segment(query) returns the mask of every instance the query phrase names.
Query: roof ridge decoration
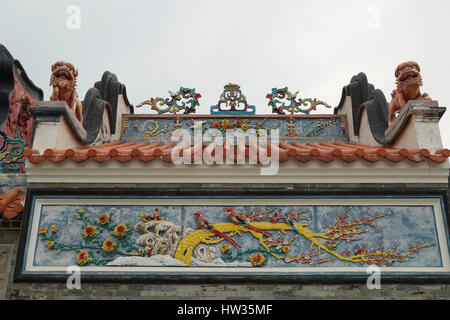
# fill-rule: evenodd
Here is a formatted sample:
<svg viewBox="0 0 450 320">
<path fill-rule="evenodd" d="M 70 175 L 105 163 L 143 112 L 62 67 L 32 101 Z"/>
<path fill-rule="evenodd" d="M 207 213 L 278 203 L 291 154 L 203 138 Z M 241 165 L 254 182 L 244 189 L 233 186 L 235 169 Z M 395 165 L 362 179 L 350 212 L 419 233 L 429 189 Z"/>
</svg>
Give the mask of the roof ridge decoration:
<svg viewBox="0 0 450 320">
<path fill-rule="evenodd" d="M 134 113 L 133 107 L 129 101 L 126 92 L 126 87 L 123 83 L 119 82 L 118 77 L 113 73 L 109 71 L 105 71 L 102 76 L 101 80 L 96 82 L 86 93 L 83 101 L 81 101 L 83 108 L 83 127 L 88 134 L 88 143 L 93 143 L 102 130 L 103 122 L 103 112 L 106 108 L 108 112 L 108 119 L 111 135 L 120 133 L 120 130 L 117 130 L 116 125 L 117 118 L 121 118 L 118 96 L 122 95 L 125 104 L 131 114 Z M 109 137 L 104 137 L 105 141 L 107 141 Z"/>
<path fill-rule="evenodd" d="M 298 112 L 303 113 L 309 115 L 312 110 L 316 110 L 317 105 L 322 105 L 328 108 L 332 107 L 325 102 L 320 100 L 309 98 L 297 98 L 298 90 L 294 94 L 288 90 L 288 86 L 283 88 L 272 88 L 272 92 L 265 96 L 270 100 L 268 105 L 272 107 L 272 113 L 279 114 L 286 114 L 286 110 L 292 115 Z M 281 99 L 289 101 L 289 105 L 287 107 L 285 103 L 277 99 Z M 303 108 L 300 106 L 305 106 L 308 108 Z"/>
<path fill-rule="evenodd" d="M 181 87 L 178 91 L 174 93 L 169 90 L 169 93 L 171 97 L 166 99 L 158 97 L 143 101 L 143 102 L 136 106 L 138 109 L 144 105 L 150 105 L 152 110 L 158 111 L 158 114 L 171 113 L 176 114 L 180 111 L 184 111 L 184 114 L 188 114 L 195 113 L 196 109 L 195 109 L 199 104 L 198 99 L 202 97 L 200 93 L 196 93 L 195 88 L 189 88 Z M 188 100 L 180 104 L 176 103 L 182 100 Z M 167 107 L 163 108 L 166 104 Z"/>
<path fill-rule="evenodd" d="M 420 67 L 416 61 L 408 61 L 398 65 L 395 71 L 396 83 L 397 88 L 391 93 L 392 99 L 389 105 L 389 117 L 388 115 L 389 126 L 393 122 L 395 118 L 410 100 L 432 100 L 427 93 L 421 93 L 420 88 L 423 84 L 420 72 Z"/>
<path fill-rule="evenodd" d="M 29 146 L 31 142 L 31 138 L 34 127 L 34 120 L 28 110 L 38 101 L 43 100 L 43 91 L 34 84 L 29 78 L 25 70 L 20 61 L 14 58 L 4 45 L 0 44 L 0 129 L 6 133 L 10 137 L 14 139 L 21 139 Z"/>
<path fill-rule="evenodd" d="M 49 101 L 65 101 L 80 123 L 83 123 L 83 116 L 82 105 L 78 98 L 77 90 L 76 89 L 77 83 L 78 71 L 72 63 L 64 61 L 56 61 L 51 67 L 51 75 L 50 84 L 53 88 L 52 94 Z"/>
<path fill-rule="evenodd" d="M 63 147 L 57 143 L 69 144 L 70 147 L 104 143 L 120 138 L 120 130 L 116 130 L 117 124 L 123 113 L 134 113 L 133 108 L 126 95 L 126 87 L 118 81 L 117 75 L 105 70 L 100 81 L 95 82 L 94 87 L 88 88 L 83 101 L 76 99 L 69 98 L 65 95 L 68 91 L 59 89 L 55 97 L 56 101 L 40 101 L 30 108 L 30 113 L 39 124 L 38 128 L 47 128 L 40 130 L 34 130 L 33 147 L 40 144 L 43 148 L 54 147 Z M 69 67 L 60 70 L 58 76 L 59 87 L 74 86 L 74 80 L 75 71 L 72 64 L 66 63 Z M 81 119 L 76 115 L 77 110 L 82 112 Z M 55 122 L 62 122 L 62 125 L 54 126 Z M 77 93 L 72 90 L 71 96 Z M 71 77 L 70 72 L 74 73 Z"/>
<path fill-rule="evenodd" d="M 338 105 L 334 110 L 334 114 L 339 114 L 345 103 L 345 98 L 350 95 L 352 107 L 351 113 L 353 126 L 353 134 L 358 136 L 361 120 L 361 115 L 359 111 L 362 104 L 370 99 L 374 99 L 378 106 L 383 111 L 378 115 L 387 114 L 388 113 L 384 110 L 387 103 L 383 93 L 378 89 L 377 94 L 373 95 L 372 94 L 375 90 L 374 85 L 368 82 L 367 76 L 363 71 L 352 77 L 349 84 L 343 87 L 340 101 Z M 377 122 L 384 120 L 384 116 L 380 118 L 380 119 L 373 120 Z M 387 121 L 387 115 L 386 117 L 386 123 Z"/>
<path fill-rule="evenodd" d="M 230 83 L 225 85 L 222 93 L 219 98 L 219 102 L 215 105 L 211 106 L 210 111 L 211 114 L 219 114 L 224 115 L 228 114 L 237 115 L 254 115 L 256 110 L 254 105 L 248 105 L 245 95 L 243 95 L 239 85 L 234 83 Z"/>
<path fill-rule="evenodd" d="M 9 137 L 6 133 L 0 130 L 0 173 L 24 173 L 24 160 L 23 156 L 25 148 L 25 142 L 20 139 L 13 139 Z"/>
<path fill-rule="evenodd" d="M 430 99 L 428 95 L 419 91 L 422 84 L 419 65 L 414 60 L 399 64 L 395 72 L 397 88 L 392 93 L 392 99 L 389 104 L 382 90 L 376 88 L 368 82 L 367 76 L 362 72 L 352 77 L 350 83 L 343 88 L 341 99 L 333 114 L 346 114 L 353 129 L 350 133 L 350 139 L 364 143 L 383 145 L 390 145 L 394 147 L 413 148 L 427 148 L 431 150 L 442 149 L 442 143 L 436 139 L 430 138 L 440 134 L 438 123 L 447 108 L 439 106 L 438 101 Z M 401 135 L 409 127 L 416 127 L 416 122 L 426 123 L 428 128 L 409 130 L 407 135 Z M 350 105 L 346 101 L 346 97 L 350 97 Z M 413 117 L 413 122 L 409 121 Z"/>
<path fill-rule="evenodd" d="M 101 80 L 96 82 L 95 83 L 93 88 L 97 89 L 100 93 L 103 100 L 108 101 L 110 110 L 109 119 L 110 123 L 111 133 L 115 134 L 116 132 L 120 132 L 120 128 L 117 128 L 116 124 L 118 115 L 119 96 L 120 94 L 123 98 L 126 106 L 128 106 L 132 115 L 134 112 L 133 107 L 128 99 L 125 85 L 118 81 L 118 77 L 113 73 L 109 71 L 105 71 L 102 76 Z M 82 102 L 84 106 L 86 98 Z M 85 104 L 89 104 L 87 100 Z"/>
<path fill-rule="evenodd" d="M 250 148 L 265 149 L 258 153 L 271 155 L 274 148 L 278 150 L 278 161 L 283 162 L 294 159 L 302 163 L 317 160 L 326 163 L 339 159 L 347 163 L 363 160 L 373 163 L 385 159 L 395 163 L 404 160 L 408 160 L 412 163 L 418 163 L 428 160 L 437 164 L 444 163 L 450 156 L 450 150 L 446 149 L 437 150 L 433 153 L 426 149 L 414 149 L 379 147 L 350 142 L 340 142 L 328 143 L 323 141 L 319 143 L 306 142 L 302 143 L 295 141 L 291 144 L 280 140 L 279 147 L 270 143 L 265 147 L 254 145 L 246 145 L 242 151 L 243 156 L 250 159 L 252 155 Z M 173 142 L 164 143 L 158 142 L 151 144 L 147 142 L 137 143 L 133 141 L 124 143 L 125 142 L 117 142 L 81 149 L 67 149 L 63 150 L 49 149 L 42 153 L 37 150 L 25 149 L 24 156 L 34 165 L 48 161 L 55 163 L 59 163 L 67 159 L 77 163 L 81 163 L 89 159 L 101 163 L 115 159 L 117 162 L 124 163 L 131 161 L 135 158 L 143 163 L 147 163 L 159 158 L 168 163 L 172 162 L 172 152 L 177 153 L 181 156 L 189 158 L 193 157 L 197 147 L 204 149 L 208 147 L 204 145 L 191 147 L 184 150 Z M 238 161 L 237 146 L 224 145 L 222 153 L 223 158 Z M 253 160 L 260 162 L 265 160 L 259 157 Z"/>
</svg>

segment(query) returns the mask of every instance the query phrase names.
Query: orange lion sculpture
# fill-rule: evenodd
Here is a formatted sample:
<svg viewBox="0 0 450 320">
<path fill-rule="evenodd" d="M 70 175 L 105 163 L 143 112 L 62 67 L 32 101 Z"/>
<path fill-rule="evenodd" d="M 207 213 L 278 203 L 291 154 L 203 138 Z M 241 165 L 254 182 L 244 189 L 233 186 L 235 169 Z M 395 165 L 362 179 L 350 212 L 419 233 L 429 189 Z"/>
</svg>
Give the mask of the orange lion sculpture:
<svg viewBox="0 0 450 320">
<path fill-rule="evenodd" d="M 389 117 L 388 115 L 389 125 L 392 123 L 396 116 L 406 104 L 409 100 L 432 100 L 427 93 L 421 94 L 420 89 L 422 85 L 422 78 L 420 72 L 420 68 L 417 62 L 411 61 L 403 62 L 396 68 L 395 73 L 397 88 L 392 93 L 392 99 L 389 105 Z"/>
<path fill-rule="evenodd" d="M 66 62 L 62 61 L 57 61 L 59 62 L 54 63 L 51 68 L 52 72 L 50 81 L 50 85 L 53 86 L 53 92 L 50 98 L 51 101 L 65 101 L 76 116 L 81 123 L 83 119 L 82 112 L 82 105 L 78 99 L 78 96 L 76 90 L 76 84 L 77 80 L 78 72 L 71 63 Z"/>
</svg>

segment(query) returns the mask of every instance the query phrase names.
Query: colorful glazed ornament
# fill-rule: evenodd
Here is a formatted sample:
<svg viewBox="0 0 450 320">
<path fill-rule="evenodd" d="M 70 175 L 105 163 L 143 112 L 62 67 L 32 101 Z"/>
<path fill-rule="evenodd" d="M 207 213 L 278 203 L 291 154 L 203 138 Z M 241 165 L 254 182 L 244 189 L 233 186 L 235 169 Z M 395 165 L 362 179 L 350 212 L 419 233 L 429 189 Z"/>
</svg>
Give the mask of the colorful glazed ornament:
<svg viewBox="0 0 450 320">
<path fill-rule="evenodd" d="M 239 85 L 231 83 L 224 86 L 224 90 L 220 96 L 219 101 L 217 105 L 211 106 L 210 110 L 211 114 L 223 114 L 246 115 L 251 115 L 255 114 L 255 106 L 247 104 L 246 98 L 242 93 Z"/>
<path fill-rule="evenodd" d="M 270 100 L 268 105 L 272 107 L 272 113 L 281 114 L 286 114 L 285 110 L 292 115 L 299 112 L 308 115 L 312 110 L 316 110 L 317 105 L 323 105 L 328 108 L 332 108 L 328 104 L 320 100 L 308 98 L 297 98 L 298 91 L 293 94 L 288 90 L 288 86 L 284 88 L 272 88 L 272 92 L 265 97 Z M 287 99 L 288 105 L 282 101 Z M 302 108 L 303 105 L 307 108 Z"/>
<path fill-rule="evenodd" d="M 23 155 L 25 147 L 25 143 L 23 140 L 10 138 L 4 131 L 0 130 L 0 171 L 3 173 L 11 173 L 24 172 L 24 164 Z"/>
<path fill-rule="evenodd" d="M 154 98 L 144 101 L 135 107 L 141 107 L 144 105 L 150 105 L 152 110 L 158 111 L 158 114 L 171 113 L 175 114 L 182 110 L 186 114 L 195 113 L 195 109 L 199 104 L 198 100 L 201 96 L 201 94 L 195 92 L 195 88 L 192 89 L 188 88 L 181 87 L 178 91 L 174 93 L 169 90 L 170 98 L 165 99 L 160 97 Z M 183 99 L 184 101 L 180 103 Z"/>
</svg>

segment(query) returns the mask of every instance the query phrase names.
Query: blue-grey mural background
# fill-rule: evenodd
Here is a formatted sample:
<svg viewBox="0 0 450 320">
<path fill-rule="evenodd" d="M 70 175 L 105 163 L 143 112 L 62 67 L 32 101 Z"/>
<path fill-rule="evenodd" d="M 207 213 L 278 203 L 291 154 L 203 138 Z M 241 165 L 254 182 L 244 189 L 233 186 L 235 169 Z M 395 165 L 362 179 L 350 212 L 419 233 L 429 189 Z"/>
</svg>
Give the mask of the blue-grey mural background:
<svg viewBox="0 0 450 320">
<path fill-rule="evenodd" d="M 368 263 L 358 263 L 342 260 L 314 246 L 311 252 L 311 241 L 293 229 L 269 229 L 277 224 L 290 228 L 288 218 L 315 234 L 323 233 L 336 223 L 336 219 L 348 212 L 348 216 L 345 221 L 347 225 L 378 215 L 382 215 L 371 222 L 350 230 L 363 232 L 352 236 L 359 239 L 348 241 L 343 240 L 332 250 L 341 255 L 348 254 L 356 257 L 365 246 L 367 253 L 371 250 L 386 251 L 394 248 L 398 254 L 407 254 L 413 246 L 420 246 L 403 261 L 398 262 L 392 267 L 442 267 L 441 250 L 439 242 L 433 206 L 429 205 L 412 206 L 398 205 L 370 205 L 358 206 L 324 205 L 291 206 L 279 205 L 274 206 L 179 205 L 43 205 L 38 224 L 40 230 L 47 227 L 46 233 L 39 234 L 36 243 L 35 250 L 33 266 L 67 266 L 77 263 L 77 255 L 89 241 L 83 235 L 83 231 L 89 223 L 79 218 L 87 215 L 92 222 L 105 213 L 112 216 L 114 220 L 110 222 L 110 229 L 105 231 L 100 235 L 101 226 L 96 224 L 99 246 L 108 238 L 118 243 L 119 237 L 114 236 L 114 227 L 120 224 L 128 226 L 128 241 L 133 244 L 133 249 L 124 256 L 114 251 L 105 253 L 100 247 L 96 249 L 84 248 L 91 257 L 96 255 L 107 259 L 102 265 L 137 266 L 185 266 L 188 260 L 190 266 L 203 267 L 217 266 L 226 267 L 272 268 L 287 267 L 367 267 Z M 284 241 L 284 246 L 273 245 L 269 251 L 264 248 L 256 237 L 260 233 L 243 232 L 239 235 L 228 231 L 224 232 L 240 245 L 241 254 L 239 258 L 238 249 L 229 242 L 209 232 L 210 239 L 218 242 L 210 244 L 200 241 L 210 252 L 196 253 L 182 263 L 177 258 L 176 248 L 170 248 L 166 241 L 172 229 L 177 231 L 170 241 L 178 246 L 191 234 L 206 234 L 198 231 L 196 212 L 202 212 L 201 216 L 211 225 L 216 226 L 223 224 L 234 227 L 227 208 L 250 219 L 250 225 L 262 227 L 272 235 L 261 237 L 262 241 Z M 50 247 L 45 237 L 52 237 L 51 226 L 56 226 L 57 231 L 53 233 L 55 243 L 76 246 L 73 250 L 65 247 L 60 250 Z M 278 256 L 293 257 L 315 252 L 316 256 L 311 255 L 309 260 L 303 257 L 297 261 L 278 259 L 269 253 L 278 251 Z M 163 226 L 161 233 L 154 237 L 155 225 Z M 327 246 L 327 239 L 317 238 L 321 245 Z M 155 249 L 158 241 L 162 243 L 160 251 Z M 135 228 L 140 222 L 142 227 L 138 233 Z M 265 215 L 251 215 L 256 212 L 265 212 Z M 258 252 L 262 261 L 255 261 Z M 97 265 L 92 261 L 82 265 Z M 283 217 L 275 222 L 274 217 Z M 145 229 L 148 224 L 153 227 Z"/>
<path fill-rule="evenodd" d="M 280 139 L 288 143 L 295 141 L 302 143 L 309 141 L 325 141 L 331 143 L 335 141 L 347 142 L 348 140 L 345 128 L 345 117 L 323 115 L 325 116 L 308 118 L 304 117 L 275 117 L 271 116 L 263 117 L 202 117 L 198 117 L 180 116 L 179 119 L 172 118 L 161 118 L 141 115 L 139 116 L 128 116 L 124 118 L 123 129 L 121 140 L 124 142 L 132 141 L 139 142 L 149 141 L 154 142 L 160 141 L 164 143 L 168 142 L 174 130 L 179 129 L 191 130 L 193 136 L 194 132 L 193 128 L 195 124 L 201 123 L 201 128 L 203 133 L 209 129 L 216 129 L 221 131 L 225 135 L 226 131 L 230 129 L 242 129 L 244 132 L 250 129 L 259 130 L 265 130 L 270 136 L 270 129 L 279 129 L 279 133 Z"/>
</svg>

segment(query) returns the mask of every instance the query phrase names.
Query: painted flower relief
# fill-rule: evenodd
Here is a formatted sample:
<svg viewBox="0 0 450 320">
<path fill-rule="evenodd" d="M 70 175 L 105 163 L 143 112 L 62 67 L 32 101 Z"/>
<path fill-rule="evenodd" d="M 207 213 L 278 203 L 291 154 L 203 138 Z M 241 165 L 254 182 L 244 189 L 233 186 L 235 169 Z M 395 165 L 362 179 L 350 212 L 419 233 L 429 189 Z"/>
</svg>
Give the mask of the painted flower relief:
<svg viewBox="0 0 450 320">
<path fill-rule="evenodd" d="M 89 260 L 89 256 L 88 252 L 84 250 L 80 250 L 77 255 L 77 264 L 82 265 L 80 266 L 87 264 Z"/>
<path fill-rule="evenodd" d="M 206 121 L 206 124 L 202 126 L 204 132 L 209 129 L 217 129 L 224 134 L 229 130 L 234 129 L 239 129 L 244 131 L 248 131 L 250 129 L 254 129 L 257 135 L 262 136 L 267 135 L 270 131 L 270 129 L 276 129 L 280 127 L 282 123 L 273 124 L 268 128 L 263 128 L 263 126 L 265 119 L 258 121 L 254 119 L 246 118 L 231 120 L 230 119 L 214 120 L 210 119 Z"/>
<path fill-rule="evenodd" d="M 258 254 L 252 255 L 249 257 L 249 261 L 251 262 L 253 266 L 260 266 L 264 265 L 264 264 L 266 260 L 265 256 L 261 253 L 256 253 Z"/>
<path fill-rule="evenodd" d="M 305 210 L 265 208 L 246 210 L 229 207 L 222 210 L 222 217 L 226 220 L 215 223 L 206 219 L 204 210 L 197 211 L 189 218 L 199 228 L 195 229 L 177 225 L 163 217 L 164 209 L 153 208 L 153 214 L 140 213 L 135 216 L 139 220 L 132 229 L 129 222 L 117 222 L 113 213 L 103 213 L 91 218 L 84 208 L 77 212 L 77 219 L 81 221 L 79 242 L 65 243 L 59 240 L 60 228 L 55 224 L 41 227 L 38 232 L 47 249 L 58 253 L 64 250 L 74 252 L 76 263 L 81 266 L 92 264 L 105 265 L 121 257 L 145 259 L 157 256 L 190 266 L 194 258 L 201 266 L 220 259 L 224 264 L 245 263 L 253 267 L 264 267 L 271 261 L 279 261 L 280 263 L 306 265 L 331 264 L 337 260 L 357 265 L 365 265 L 392 266 L 409 260 L 421 250 L 434 245 L 434 241 L 411 243 L 408 251 L 400 250 L 400 243 L 388 248 L 381 243 L 370 245 L 370 238 L 365 236 L 371 229 L 377 230 L 376 222 L 382 219 L 388 219 L 392 212 L 386 212 L 353 216 L 351 206 L 342 212 L 336 212 L 336 217 L 332 223 L 323 222 L 320 232 L 314 232 L 307 227 L 310 218 Z M 249 235 L 245 241 L 241 237 Z M 134 237 L 137 232 L 138 238 Z"/>
<path fill-rule="evenodd" d="M 123 236 L 129 231 L 126 225 L 122 224 L 119 224 L 114 228 L 114 232 L 113 232 L 115 236 L 121 237 Z"/>
<path fill-rule="evenodd" d="M 89 225 L 85 227 L 83 231 L 83 237 L 88 238 L 88 237 L 92 237 L 94 235 L 98 232 L 96 227 L 92 225 Z"/>
<path fill-rule="evenodd" d="M 101 225 L 105 225 L 109 223 L 110 221 L 110 215 L 106 213 L 105 213 L 101 215 L 100 215 L 98 219 L 97 218 L 97 223 Z"/>
<path fill-rule="evenodd" d="M 107 238 L 103 243 L 102 246 L 102 250 L 106 252 L 110 252 L 114 251 L 117 245 L 111 238 Z"/>
<path fill-rule="evenodd" d="M 42 227 L 39 232 L 46 244 L 48 249 L 56 250 L 56 252 L 67 251 L 76 251 L 76 263 L 81 266 L 87 265 L 91 263 L 98 265 L 104 265 L 113 260 L 117 255 L 128 256 L 139 255 L 138 248 L 132 239 L 129 224 L 113 224 L 114 218 L 112 214 L 105 213 L 94 219 L 90 218 L 88 213 L 84 209 L 80 209 L 77 213 L 77 219 L 82 221 L 80 239 L 79 243 L 64 243 L 58 240 L 59 236 L 59 229 L 54 223 L 50 228 L 51 233 L 48 232 L 49 227 Z"/>
</svg>

